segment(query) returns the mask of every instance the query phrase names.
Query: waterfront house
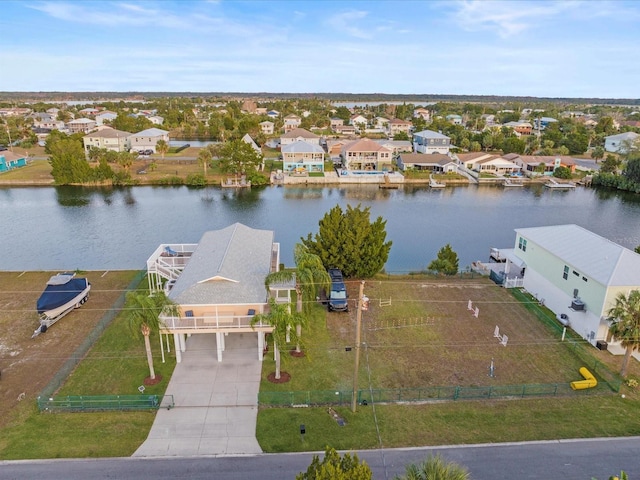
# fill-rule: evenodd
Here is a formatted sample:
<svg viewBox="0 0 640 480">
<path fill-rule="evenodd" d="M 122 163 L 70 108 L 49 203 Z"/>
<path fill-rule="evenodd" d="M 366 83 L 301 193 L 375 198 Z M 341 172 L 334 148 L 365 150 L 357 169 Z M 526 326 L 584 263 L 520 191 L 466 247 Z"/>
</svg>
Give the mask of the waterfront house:
<svg viewBox="0 0 640 480">
<path fill-rule="evenodd" d="M 435 153 L 448 154 L 450 147 L 450 138 L 440 133 L 429 130 L 425 130 L 413 134 L 413 145 L 415 153 L 425 153 L 430 154 Z"/>
<path fill-rule="evenodd" d="M 157 151 L 157 143 L 159 140 L 163 140 L 169 145 L 169 132 L 158 128 L 151 128 L 131 135 L 130 139 L 131 151 L 137 151 L 152 150 L 155 154 Z"/>
<path fill-rule="evenodd" d="M 628 294 L 631 290 L 640 289 L 640 255 L 577 225 L 558 225 L 516 229 L 515 245 L 513 252 L 518 268 L 524 268 L 523 287 L 541 303 L 552 310 L 564 323 L 593 345 L 603 347 L 607 342 L 612 353 L 620 354 L 624 352 L 618 341 L 610 337 L 607 318 L 609 309 L 613 307 L 616 296 L 620 293 Z"/>
<path fill-rule="evenodd" d="M 409 153 L 401 153 L 396 160 L 398 168 L 403 171 L 414 170 L 429 171 L 435 173 L 442 173 L 457 172 L 457 163 L 447 155 L 443 154 L 431 154 Z"/>
<path fill-rule="evenodd" d="M 561 166 L 569 169 L 571 173 L 575 173 L 576 163 L 573 158 L 565 156 L 540 156 L 518 155 L 511 160 L 516 164 L 521 167 L 522 172 L 526 175 L 530 177 L 541 175 L 552 175 L 556 168 Z"/>
<path fill-rule="evenodd" d="M 221 363 L 225 344 L 225 336 L 242 333 L 256 335 L 255 350 L 258 360 L 262 361 L 265 344 L 265 334 L 272 331 L 273 327 L 260 323 L 251 327 L 253 315 L 267 312 L 269 293 L 278 300 L 289 301 L 295 284 L 273 287 L 268 294 L 265 288 L 265 277 L 271 273 L 278 271 L 280 263 L 280 245 L 274 241 L 274 231 L 254 229 L 238 223 L 219 230 L 205 232 L 197 244 L 161 244 L 146 262 L 150 291 L 168 290 L 168 298 L 178 305 L 178 315 L 161 314 L 161 334 L 173 335 L 177 363 L 181 362 L 182 353 L 187 349 L 187 336 L 203 334 L 216 336 L 217 358 Z"/>
<path fill-rule="evenodd" d="M 335 161 L 340 158 L 343 146 L 353 141 L 348 139 L 326 139 L 326 150 L 331 159 Z"/>
<path fill-rule="evenodd" d="M 475 171 L 479 173 L 488 173 L 500 175 L 507 175 L 514 174 L 520 171 L 522 167 L 511 160 L 502 156 L 478 152 L 468 154 L 459 154 L 458 157 L 462 163 L 467 169 Z"/>
<path fill-rule="evenodd" d="M 283 146 L 294 143 L 298 141 L 306 141 L 304 142 L 320 145 L 320 137 L 305 129 L 301 128 L 297 128 L 284 134 L 280 138 L 280 145 Z"/>
<path fill-rule="evenodd" d="M 274 122 L 268 121 L 264 121 L 259 123 L 260 127 L 262 133 L 266 135 L 272 135 L 274 132 Z"/>
<path fill-rule="evenodd" d="M 606 151 L 610 152 L 619 153 L 624 153 L 637 141 L 640 136 L 639 134 L 632 132 L 625 132 L 617 135 L 612 135 L 605 137 L 605 143 L 604 147 Z"/>
<path fill-rule="evenodd" d="M 23 167 L 27 165 L 27 156 L 18 154 L 8 150 L 0 151 L 0 173 L 9 171 L 15 168 Z"/>
<path fill-rule="evenodd" d="M 379 139 L 381 140 L 374 140 L 381 145 L 391 150 L 394 156 L 404 152 L 409 153 L 413 151 L 413 145 L 411 141 L 407 140 L 391 140 Z"/>
<path fill-rule="evenodd" d="M 350 142 L 342 146 L 341 155 L 343 166 L 348 170 L 354 170 L 358 171 L 369 170 L 382 170 L 385 168 L 390 168 L 392 163 L 393 151 L 368 138 L 364 138 Z"/>
<path fill-rule="evenodd" d="M 324 157 L 325 153 L 323 148 L 316 144 L 310 143 L 303 141 L 296 141 L 296 142 L 282 146 L 283 170 L 289 172 L 299 173 L 318 172 L 324 172 Z"/>
<path fill-rule="evenodd" d="M 131 147 L 130 138 L 132 134 L 130 132 L 122 131 L 108 127 L 106 127 L 100 130 L 84 136 L 83 139 L 85 154 L 88 157 L 89 151 L 92 147 L 102 149 L 118 152 L 128 151 Z"/>
</svg>

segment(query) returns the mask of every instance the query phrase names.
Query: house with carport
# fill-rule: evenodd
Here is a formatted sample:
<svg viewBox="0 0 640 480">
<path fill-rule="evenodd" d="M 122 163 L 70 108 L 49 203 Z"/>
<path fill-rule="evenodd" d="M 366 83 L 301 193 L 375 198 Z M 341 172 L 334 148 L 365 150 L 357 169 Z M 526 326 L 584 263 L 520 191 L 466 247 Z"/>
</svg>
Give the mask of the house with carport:
<svg viewBox="0 0 640 480">
<path fill-rule="evenodd" d="M 611 337 L 609 331 L 608 312 L 614 305 L 616 296 L 621 293 L 627 295 L 630 291 L 640 289 L 640 255 L 578 225 L 563 225 L 525 228 L 517 229 L 513 256 L 517 269 L 524 268 L 523 287 L 539 301 L 554 312 L 559 320 L 593 345 L 616 354 L 625 353 L 619 341 Z"/>
<path fill-rule="evenodd" d="M 219 230 L 205 232 L 197 244 L 163 244 L 159 245 L 147 261 L 149 287 L 152 292 L 163 290 L 168 291 L 168 298 L 177 305 L 177 316 L 166 313 L 160 315 L 161 326 L 160 333 L 164 336 L 162 348 L 164 355 L 165 343 L 169 346 L 169 338 L 173 337 L 177 362 L 181 362 L 182 354 L 188 348 L 188 337 L 195 335 L 215 335 L 217 360 L 221 363 L 225 346 L 225 337 L 239 333 L 255 333 L 255 358 L 262 362 L 265 345 L 265 335 L 273 330 L 272 326 L 261 322 L 251 326 L 254 315 L 268 312 L 268 296 L 273 296 L 277 301 L 290 302 L 295 283 L 273 286 L 268 293 L 265 287 L 265 279 L 270 273 L 278 271 L 280 263 L 280 245 L 274 241 L 274 231 L 253 229 L 239 222 Z"/>
</svg>

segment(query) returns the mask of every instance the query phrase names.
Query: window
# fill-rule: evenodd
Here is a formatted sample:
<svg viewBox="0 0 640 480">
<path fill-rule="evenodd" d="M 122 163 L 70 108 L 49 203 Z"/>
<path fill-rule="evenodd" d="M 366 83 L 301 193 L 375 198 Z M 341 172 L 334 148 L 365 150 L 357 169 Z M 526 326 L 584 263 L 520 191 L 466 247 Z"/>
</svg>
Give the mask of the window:
<svg viewBox="0 0 640 480">
<path fill-rule="evenodd" d="M 577 271 L 573 270 L 572 272 L 574 275 L 579 277 L 580 275 Z"/>
<path fill-rule="evenodd" d="M 522 250 L 524 252 L 526 252 L 526 249 L 527 241 L 521 237 L 520 236 L 519 241 L 518 248 Z"/>
<path fill-rule="evenodd" d="M 568 266 L 564 266 L 563 279 L 567 280 L 568 278 L 569 268 Z"/>
</svg>

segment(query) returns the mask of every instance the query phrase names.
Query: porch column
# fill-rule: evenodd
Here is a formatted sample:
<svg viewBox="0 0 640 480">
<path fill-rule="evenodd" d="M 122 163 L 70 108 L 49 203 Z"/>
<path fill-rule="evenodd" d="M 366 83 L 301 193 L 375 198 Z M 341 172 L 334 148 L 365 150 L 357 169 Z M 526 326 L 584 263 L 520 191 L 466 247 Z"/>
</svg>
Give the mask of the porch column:
<svg viewBox="0 0 640 480">
<path fill-rule="evenodd" d="M 258 358 L 262 363 L 264 356 L 264 333 L 259 331 L 257 332 L 258 342 Z"/>
<path fill-rule="evenodd" d="M 224 335 L 220 332 L 216 332 L 216 338 L 217 354 L 217 358 L 218 362 L 222 362 L 223 341 Z"/>
<path fill-rule="evenodd" d="M 175 349 L 176 355 L 176 359 L 177 363 L 180 363 L 181 361 L 180 334 L 176 333 L 173 334 L 174 338 Z"/>
<path fill-rule="evenodd" d="M 186 338 L 185 334 L 179 334 L 180 344 L 180 350 L 183 352 L 187 351 L 186 350 Z"/>
</svg>

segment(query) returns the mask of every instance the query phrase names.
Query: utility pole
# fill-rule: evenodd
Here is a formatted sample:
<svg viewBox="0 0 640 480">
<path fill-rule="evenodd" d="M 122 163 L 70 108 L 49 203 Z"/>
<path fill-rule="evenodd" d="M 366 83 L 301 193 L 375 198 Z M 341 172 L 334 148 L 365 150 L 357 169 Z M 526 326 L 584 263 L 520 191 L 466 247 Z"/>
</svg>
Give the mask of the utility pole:
<svg viewBox="0 0 640 480">
<path fill-rule="evenodd" d="M 357 408 L 358 384 L 359 360 L 360 356 L 361 334 L 361 327 L 362 311 L 364 295 L 363 293 L 365 281 L 361 281 L 359 290 L 357 310 L 356 315 L 356 339 L 355 346 L 356 350 L 353 391 L 352 400 L 352 412 L 355 413 Z"/>
</svg>

